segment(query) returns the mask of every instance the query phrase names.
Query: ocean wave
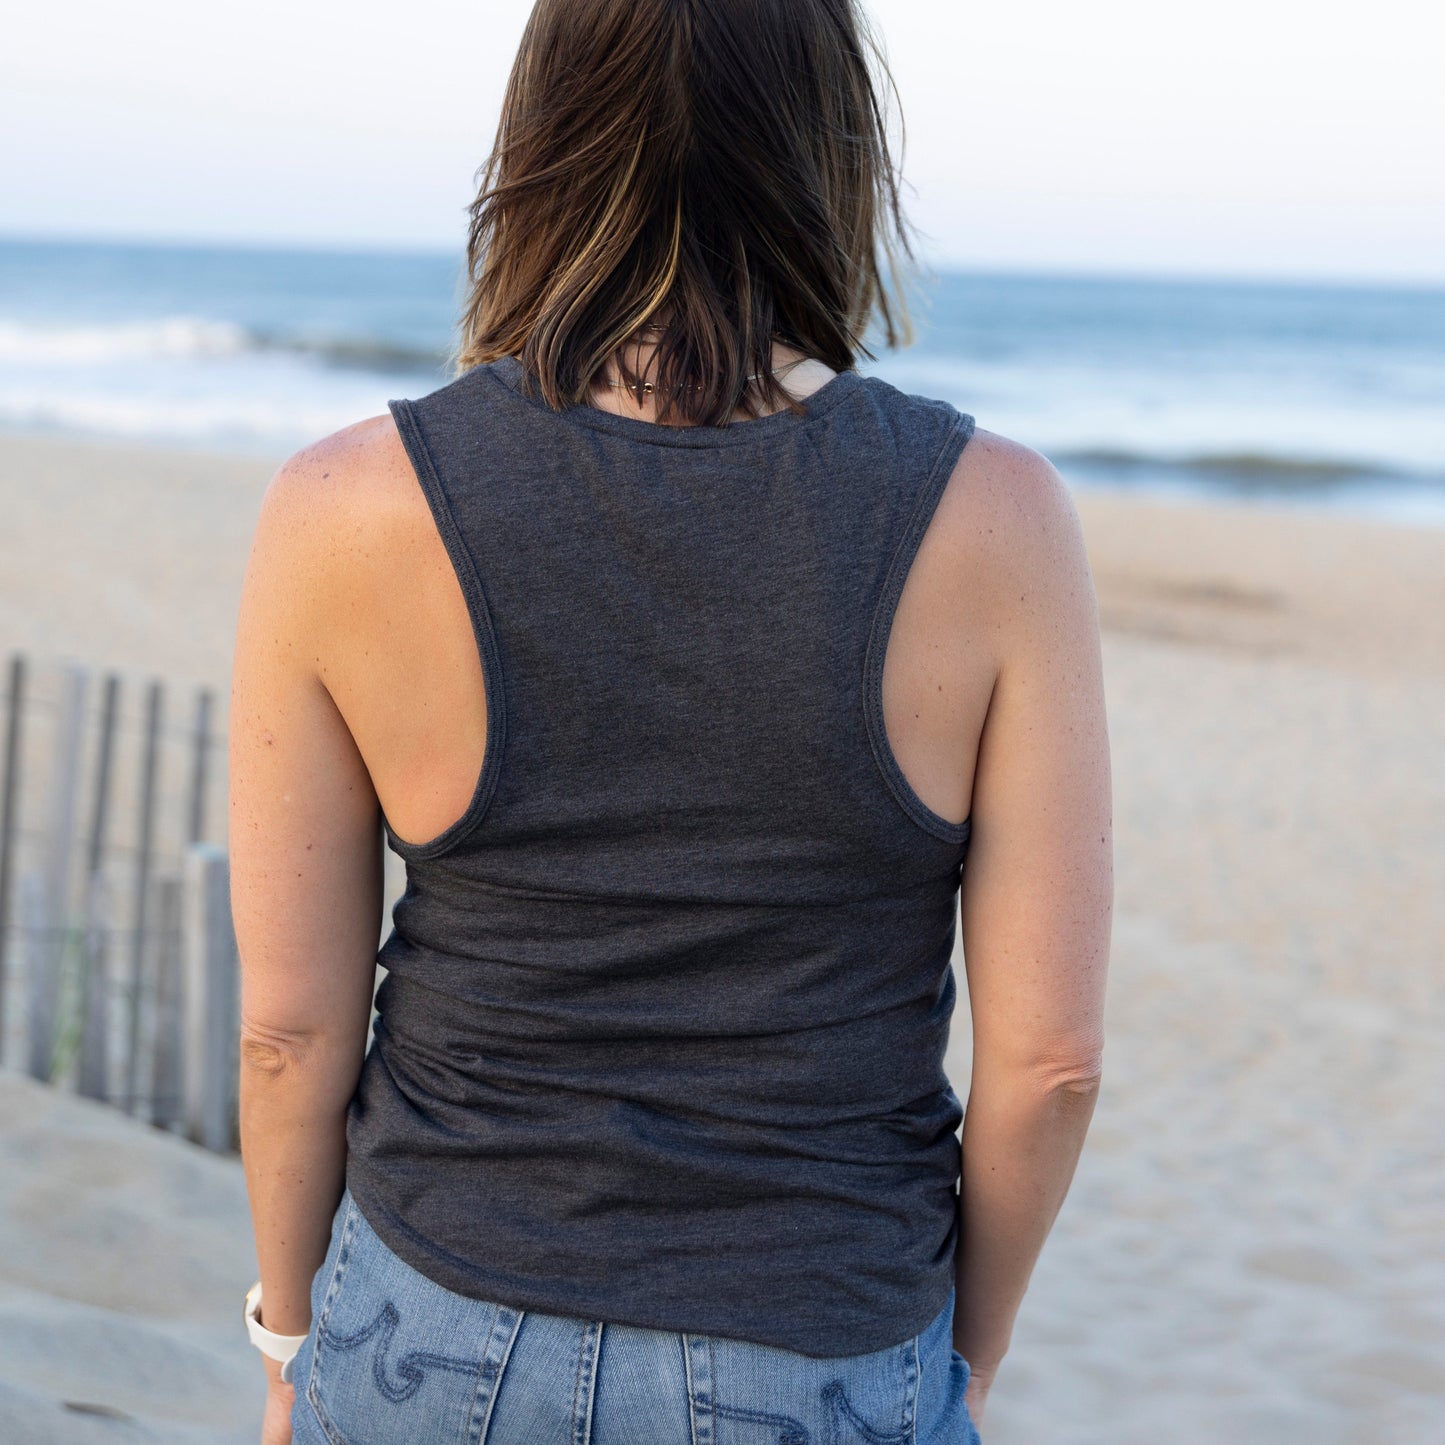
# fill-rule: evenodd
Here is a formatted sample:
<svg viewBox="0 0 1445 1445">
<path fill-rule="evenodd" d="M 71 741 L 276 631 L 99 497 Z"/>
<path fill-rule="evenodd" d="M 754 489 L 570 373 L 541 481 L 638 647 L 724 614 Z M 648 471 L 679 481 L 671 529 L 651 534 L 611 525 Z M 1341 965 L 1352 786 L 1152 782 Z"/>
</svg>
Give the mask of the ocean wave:
<svg viewBox="0 0 1445 1445">
<path fill-rule="evenodd" d="M 1383 479 L 1401 482 L 1439 483 L 1445 479 L 1440 475 L 1364 459 L 1299 456 L 1249 451 L 1169 455 L 1108 448 L 1086 448 L 1053 452 L 1052 459 L 1062 469 L 1073 467 L 1093 473 L 1179 475 L 1218 483 L 1286 490 L 1297 488 L 1310 491 L 1325 486 Z"/>
<path fill-rule="evenodd" d="M 232 356 L 252 348 L 252 339 L 246 329 L 231 323 L 186 316 L 174 316 L 154 320 L 103 325 L 49 325 L 0 319 L 0 362 L 49 365 L 81 365 L 152 359 L 177 359 Z"/>
<path fill-rule="evenodd" d="M 250 329 L 234 323 L 187 315 L 176 315 L 149 320 L 106 324 L 52 324 L 0 319 L 0 363 L 46 366 L 78 366 L 154 360 L 224 360 L 247 354 L 280 353 L 313 359 L 327 366 L 384 374 L 438 372 L 447 364 L 444 351 L 374 337 L 295 335 Z"/>
<path fill-rule="evenodd" d="M 256 349 L 283 352 L 316 358 L 329 365 L 378 373 L 439 371 L 447 365 L 448 355 L 444 351 L 367 337 L 294 337 L 253 333 Z"/>
</svg>

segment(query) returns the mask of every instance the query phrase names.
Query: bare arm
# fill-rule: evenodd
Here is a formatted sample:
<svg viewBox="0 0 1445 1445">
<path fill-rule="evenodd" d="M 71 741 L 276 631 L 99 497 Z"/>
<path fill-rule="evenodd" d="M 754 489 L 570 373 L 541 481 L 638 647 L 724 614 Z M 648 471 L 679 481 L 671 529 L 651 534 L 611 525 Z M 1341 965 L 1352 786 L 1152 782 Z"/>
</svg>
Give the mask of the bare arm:
<svg viewBox="0 0 1445 1445">
<path fill-rule="evenodd" d="M 981 621 L 996 648 L 997 676 L 980 742 L 972 805 L 973 826 L 962 881 L 960 918 L 975 1045 L 963 1134 L 953 1345 L 986 1385 L 1004 1356 L 1034 1265 L 1068 1191 L 1095 1106 L 1102 1069 L 1104 1002 L 1113 899 L 1111 776 L 1096 598 L 1078 516 L 1067 487 L 1047 460 L 1026 448 L 983 432 L 964 454 L 965 487 L 976 488 L 977 554 L 986 601 Z"/>
<path fill-rule="evenodd" d="M 310 1324 L 309 1285 L 328 1247 L 330 1224 L 344 1187 L 346 1109 L 360 1074 L 371 1010 L 382 909 L 382 845 L 379 804 L 356 745 L 325 683 L 326 660 L 346 628 L 360 519 L 343 448 L 330 438 L 296 457 L 279 471 L 263 501 L 242 592 L 233 668 L 229 742 L 232 905 L 242 970 L 240 1098 L 241 1147 L 262 1279 L 262 1323 L 281 1334 L 305 1334 Z M 266 1362 L 274 1386 L 280 1367 Z"/>
</svg>

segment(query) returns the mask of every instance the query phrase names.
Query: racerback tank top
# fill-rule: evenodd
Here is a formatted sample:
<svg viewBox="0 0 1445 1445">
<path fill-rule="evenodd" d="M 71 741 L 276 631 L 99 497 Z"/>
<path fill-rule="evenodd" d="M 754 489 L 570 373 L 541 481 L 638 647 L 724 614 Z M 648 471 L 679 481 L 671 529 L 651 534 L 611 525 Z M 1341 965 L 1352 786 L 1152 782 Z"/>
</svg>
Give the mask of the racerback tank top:
<svg viewBox="0 0 1445 1445">
<path fill-rule="evenodd" d="M 468 602 L 489 709 L 486 753 L 465 814 L 430 841 L 388 840 L 407 870 L 382 949 L 373 1036 L 347 1116 L 346 1185 L 375 1232 L 403 1260 L 452 1292 L 544 1313 L 734 1338 L 824 1357 L 870 1352 L 905 1341 L 935 1319 L 953 1284 L 962 1110 L 942 1066 L 956 994 L 951 958 L 969 826 L 935 814 L 907 784 L 883 732 L 881 673 L 890 626 L 913 557 L 974 421 L 953 407 L 848 370 L 790 411 L 722 427 L 670 427 L 579 405 L 558 413 L 521 390 L 522 366 L 512 357 L 476 367 L 420 400 L 391 402 L 392 413 Z"/>
</svg>

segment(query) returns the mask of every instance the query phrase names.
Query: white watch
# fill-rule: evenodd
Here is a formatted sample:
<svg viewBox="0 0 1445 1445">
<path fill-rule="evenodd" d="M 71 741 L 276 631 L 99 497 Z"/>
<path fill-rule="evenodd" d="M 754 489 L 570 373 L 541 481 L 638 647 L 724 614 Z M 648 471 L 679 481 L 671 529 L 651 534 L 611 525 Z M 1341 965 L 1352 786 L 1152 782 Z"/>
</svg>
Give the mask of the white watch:
<svg viewBox="0 0 1445 1445">
<path fill-rule="evenodd" d="M 266 1329 L 258 1318 L 261 1302 L 261 1283 L 259 1279 L 248 1291 L 245 1299 L 244 1316 L 249 1339 L 264 1355 L 282 1364 L 281 1380 L 291 1384 L 295 1356 L 309 1335 L 291 1336 L 281 1335 Z"/>
</svg>

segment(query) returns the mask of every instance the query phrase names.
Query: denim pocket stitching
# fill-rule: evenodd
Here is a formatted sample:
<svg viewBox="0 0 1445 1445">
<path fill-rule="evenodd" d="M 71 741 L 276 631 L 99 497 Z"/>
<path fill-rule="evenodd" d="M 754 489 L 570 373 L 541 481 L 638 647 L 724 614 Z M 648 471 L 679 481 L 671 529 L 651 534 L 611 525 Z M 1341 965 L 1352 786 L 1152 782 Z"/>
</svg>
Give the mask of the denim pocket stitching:
<svg viewBox="0 0 1445 1445">
<path fill-rule="evenodd" d="M 811 1434 L 805 1425 L 794 1417 L 749 1407 L 733 1406 L 715 1402 L 713 1408 L 715 1416 L 768 1426 L 777 1445 L 811 1445 Z"/>
<path fill-rule="evenodd" d="M 822 1388 L 822 1401 L 825 1409 L 830 1440 L 840 1438 L 844 1429 L 849 1427 L 869 1445 L 906 1445 L 907 1426 L 895 1432 L 876 1428 L 860 1414 L 848 1396 L 846 1385 L 842 1380 L 833 1380 Z"/>
<path fill-rule="evenodd" d="M 429 1369 L 475 1377 L 480 1367 L 473 1356 L 460 1357 L 420 1348 L 397 1348 L 394 1360 L 392 1355 L 402 1321 L 399 1309 L 391 1299 L 385 1299 L 380 1309 L 365 1326 L 347 1335 L 338 1334 L 325 1324 L 321 1330 L 322 1339 L 334 1349 L 347 1351 L 370 1346 L 370 1374 L 379 1394 L 393 1405 L 409 1401 L 425 1381 Z M 405 1383 L 394 1383 L 393 1374 Z"/>
</svg>

